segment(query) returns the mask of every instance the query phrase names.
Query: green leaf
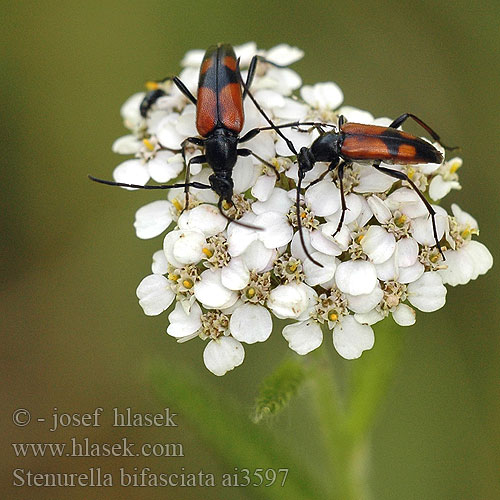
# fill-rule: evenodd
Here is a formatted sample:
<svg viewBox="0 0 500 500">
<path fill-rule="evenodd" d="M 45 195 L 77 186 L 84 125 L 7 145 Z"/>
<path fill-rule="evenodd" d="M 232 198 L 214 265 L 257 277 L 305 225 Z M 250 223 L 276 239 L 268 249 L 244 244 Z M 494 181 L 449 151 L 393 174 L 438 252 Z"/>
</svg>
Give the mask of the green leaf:
<svg viewBox="0 0 500 500">
<path fill-rule="evenodd" d="M 301 457 L 294 456 L 287 448 L 287 444 L 277 440 L 269 430 L 252 424 L 244 406 L 232 396 L 221 391 L 221 385 L 207 383 L 207 379 L 180 365 L 168 365 L 160 361 L 151 363 L 151 377 L 154 388 L 161 399 L 178 409 L 180 414 L 191 423 L 200 437 L 212 451 L 218 455 L 223 465 L 232 470 L 236 467 L 271 469 L 286 468 L 290 470 L 284 487 L 279 486 L 278 480 L 273 487 L 259 489 L 262 498 L 281 499 L 284 495 L 288 498 L 298 499 L 323 498 L 321 490 L 314 482 L 302 462 Z"/>
<path fill-rule="evenodd" d="M 292 398 L 296 395 L 305 378 L 305 373 L 302 365 L 292 358 L 286 360 L 269 376 L 263 381 L 256 401 L 254 413 L 252 420 L 256 423 L 260 422 L 264 419 L 268 419 L 275 416 L 287 407 Z"/>
</svg>

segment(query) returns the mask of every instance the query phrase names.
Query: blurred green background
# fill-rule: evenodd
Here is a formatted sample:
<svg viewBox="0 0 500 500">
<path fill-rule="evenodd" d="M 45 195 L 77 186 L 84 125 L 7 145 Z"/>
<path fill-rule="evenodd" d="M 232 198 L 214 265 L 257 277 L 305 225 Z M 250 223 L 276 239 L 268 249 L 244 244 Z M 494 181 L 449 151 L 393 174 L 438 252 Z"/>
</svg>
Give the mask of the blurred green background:
<svg viewBox="0 0 500 500">
<path fill-rule="evenodd" d="M 2 375 L 2 498 L 76 499 L 105 498 L 267 498 L 265 488 L 153 489 L 13 488 L 11 470 L 17 466 L 39 472 L 82 472 L 94 465 L 113 470 L 148 466 L 159 472 L 180 471 L 232 472 L 235 467 L 264 467 L 257 459 L 249 463 L 225 462 L 214 442 L 221 431 L 214 421 L 229 401 L 250 414 L 259 383 L 289 350 L 279 334 L 263 345 L 247 346 L 244 365 L 220 379 L 213 376 L 202 365 L 202 341 L 179 345 L 165 335 L 166 315 L 147 319 L 136 302 L 135 287 L 150 270 L 150 255 L 161 246 L 161 240 L 139 241 L 131 227 L 136 209 L 154 198 L 148 193 L 108 189 L 88 182 L 88 172 L 108 179 L 120 159 L 109 150 L 114 139 L 124 133 L 118 109 L 128 96 L 142 89 L 144 80 L 177 73 L 184 52 L 220 41 L 239 44 L 253 39 L 263 49 L 284 42 L 304 48 L 306 57 L 294 66 L 306 83 L 333 80 L 343 88 L 346 104 L 369 110 L 376 116 L 395 117 L 408 110 L 423 118 L 449 143 L 461 145 L 464 165 L 459 174 L 464 189 L 447 196 L 445 207 L 454 201 L 479 220 L 482 241 L 494 255 L 496 268 L 465 287 L 449 288 L 446 308 L 432 314 L 419 313 L 416 326 L 398 331 L 404 338 L 401 358 L 388 395 L 379 412 L 373 438 L 372 488 L 376 499 L 443 499 L 500 498 L 499 459 L 500 434 L 499 319 L 499 148 L 500 3 L 492 1 L 355 2 L 225 2 L 91 1 L 2 2 L 2 167 L 1 310 L 3 341 Z M 14 458 L 10 442 L 64 441 L 72 435 L 110 443 L 126 435 L 133 441 L 183 442 L 185 458 L 132 459 L 80 458 L 66 459 Z M 52 433 L 35 419 L 49 416 L 55 406 L 62 412 L 88 412 L 101 405 L 108 416 L 115 405 L 153 413 L 167 406 L 179 413 L 177 428 L 112 429 L 107 419 L 99 429 L 66 429 Z M 328 479 L 306 391 L 266 431 L 279 437 L 300 455 L 304 467 Z M 177 394 L 159 396 L 152 386 L 148 367 L 161 362 L 167 376 L 183 366 L 218 407 L 201 409 L 204 431 L 184 412 Z M 13 410 L 28 407 L 35 421 L 25 428 L 17 428 L 10 422 Z M 289 472 L 300 481 L 301 469 Z M 293 498 L 284 487 L 283 498 Z"/>
</svg>

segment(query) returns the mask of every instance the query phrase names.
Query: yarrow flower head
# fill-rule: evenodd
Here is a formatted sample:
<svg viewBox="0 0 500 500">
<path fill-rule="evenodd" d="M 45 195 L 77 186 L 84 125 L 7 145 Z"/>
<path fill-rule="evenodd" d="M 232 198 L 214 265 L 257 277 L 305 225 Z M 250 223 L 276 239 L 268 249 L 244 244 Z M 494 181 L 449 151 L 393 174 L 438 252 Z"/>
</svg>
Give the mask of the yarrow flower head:
<svg viewBox="0 0 500 500">
<path fill-rule="evenodd" d="M 411 183 L 433 202 L 443 199 L 452 190 L 461 189 L 457 171 L 463 161 L 459 158 L 446 159 L 440 164 L 388 165 L 392 169 L 407 175 L 410 181 L 390 176 L 366 163 L 354 161 L 339 179 L 338 170 L 329 171 L 327 163 L 318 161 L 305 173 L 297 205 L 296 190 L 299 174 L 297 158 L 278 131 L 269 128 L 244 143 L 253 155 L 239 156 L 232 171 L 233 192 L 232 203 L 221 203 L 211 189 L 181 188 L 168 189 L 167 194 L 137 209 L 134 225 L 137 236 L 143 240 L 163 236 L 153 257 L 151 273 L 140 282 L 136 293 L 146 315 L 168 314 L 167 334 L 182 342 L 198 337 L 207 343 L 202 357 L 207 368 L 219 377 L 244 362 L 244 345 L 267 341 L 277 319 L 289 322 L 281 332 L 291 349 L 302 356 L 321 346 L 325 336 L 344 359 L 355 359 L 375 344 L 373 325 L 391 315 L 401 327 L 415 324 L 416 310 L 431 312 L 445 306 L 446 285 L 464 284 L 490 270 L 493 258 L 485 246 L 473 238 L 479 234 L 478 222 L 454 203 L 451 214 L 438 205 L 431 205 L 436 214 L 434 228 L 427 209 Z M 184 141 L 197 135 L 194 105 L 169 81 L 160 84 L 162 92 L 145 117 L 139 112 L 146 93 L 136 93 L 123 104 L 121 114 L 129 133 L 113 143 L 114 152 L 132 157 L 119 164 L 112 175 L 117 182 L 144 186 L 151 180 L 160 183 L 184 183 L 187 161 L 205 153 L 202 146 Z M 304 55 L 299 49 L 282 44 L 268 51 L 258 50 L 253 42 L 235 48 L 244 81 L 253 55 L 262 55 L 251 88 L 252 95 L 276 126 L 292 122 L 335 122 L 341 114 L 350 122 L 388 126 L 392 121 L 343 104 L 343 91 L 333 82 L 302 86 L 300 75 L 286 67 Z M 179 78 L 191 92 L 196 92 L 203 51 L 196 50 L 186 53 Z M 309 147 L 322 131 L 302 125 L 281 129 L 297 150 Z M 240 136 L 257 127 L 268 127 L 268 123 L 249 97 L 244 102 L 245 121 Z M 205 163 L 190 163 L 190 183 L 207 184 L 213 172 Z M 436 246 L 436 238 L 440 242 L 445 260 Z"/>
</svg>

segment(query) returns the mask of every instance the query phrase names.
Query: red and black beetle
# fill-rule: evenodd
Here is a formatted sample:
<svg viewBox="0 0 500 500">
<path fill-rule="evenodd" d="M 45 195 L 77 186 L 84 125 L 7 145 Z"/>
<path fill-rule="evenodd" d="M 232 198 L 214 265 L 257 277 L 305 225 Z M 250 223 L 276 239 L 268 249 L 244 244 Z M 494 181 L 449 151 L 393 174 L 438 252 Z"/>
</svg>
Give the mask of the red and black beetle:
<svg viewBox="0 0 500 500">
<path fill-rule="evenodd" d="M 407 118 L 412 118 L 430 134 L 433 139 L 449 151 L 458 148 L 445 146 L 436 132 L 418 117 L 408 112 L 397 118 L 387 127 L 347 122 L 344 116 L 339 117 L 337 127 L 329 124 L 312 122 L 297 122 L 276 126 L 272 128 L 296 127 L 302 125 L 313 126 L 319 130 L 320 135 L 309 148 L 303 146 L 298 153 L 292 146 L 291 151 L 297 156 L 298 166 L 298 177 L 296 203 L 297 214 L 300 214 L 300 192 L 303 180 L 307 172 L 311 170 L 316 162 L 330 162 L 327 171 L 309 185 L 313 185 L 324 178 L 327 173 L 337 169 L 337 173 L 341 198 L 341 215 L 338 226 L 333 236 L 341 229 L 347 208 L 343 185 L 344 168 L 356 161 L 373 161 L 372 166 L 378 170 L 397 179 L 407 181 L 425 205 L 431 217 L 434 238 L 440 253 L 444 257 L 438 238 L 435 217 L 436 212 L 422 193 L 406 173 L 379 165 L 383 162 L 402 165 L 429 163 L 441 163 L 444 157 L 432 144 L 420 138 L 397 129 Z M 314 262 L 319 265 L 307 252 L 303 236 L 300 217 L 298 217 L 298 228 L 302 245 L 308 257 Z M 335 128 L 330 131 L 324 131 L 326 126 Z"/>
<path fill-rule="evenodd" d="M 191 158 L 186 167 L 186 182 L 179 184 L 143 186 L 100 180 L 91 176 L 91 179 L 105 184 L 146 189 L 167 189 L 184 186 L 186 194 L 186 208 L 188 204 L 188 188 L 211 189 L 220 196 L 218 205 L 222 214 L 228 218 L 222 209 L 222 201 L 231 203 L 233 191 L 232 171 L 238 156 L 246 156 L 253 155 L 276 172 L 275 167 L 258 156 L 248 148 L 238 148 L 239 144 L 255 137 L 261 130 L 275 127 L 249 91 L 256 69 L 257 61 L 263 61 L 278 67 L 282 67 L 259 56 L 254 56 L 250 63 L 246 82 L 242 82 L 238 61 L 231 44 L 219 44 L 210 48 L 206 51 L 201 65 L 197 95 L 196 99 L 178 77 L 167 78 L 161 81 L 172 80 L 179 89 L 196 107 L 196 127 L 201 137 L 189 137 L 182 144 L 182 153 L 188 142 L 205 148 L 205 153 Z M 244 124 L 243 100 L 248 94 L 260 112 L 271 126 L 249 130 L 243 137 L 238 137 Z M 209 178 L 209 184 L 189 181 L 189 170 L 192 163 L 208 163 L 214 172 Z M 140 113 L 145 117 L 151 107 L 165 92 L 157 88 L 147 93 L 140 106 Z M 293 145 L 278 129 L 278 132 L 292 149 Z"/>
</svg>

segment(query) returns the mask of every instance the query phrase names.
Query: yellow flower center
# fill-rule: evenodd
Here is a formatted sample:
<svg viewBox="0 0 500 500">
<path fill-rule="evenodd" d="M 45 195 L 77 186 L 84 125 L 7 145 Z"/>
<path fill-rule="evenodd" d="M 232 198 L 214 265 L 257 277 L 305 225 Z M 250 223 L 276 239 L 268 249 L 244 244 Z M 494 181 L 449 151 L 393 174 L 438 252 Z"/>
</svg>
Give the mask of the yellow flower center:
<svg viewBox="0 0 500 500">
<path fill-rule="evenodd" d="M 183 207 L 181 203 L 180 203 L 178 199 L 174 198 L 172 201 L 172 203 L 177 210 L 180 211 L 181 211 Z"/>
<path fill-rule="evenodd" d="M 179 275 L 169 273 L 168 275 L 168 279 L 175 282 L 181 277 Z"/>
<path fill-rule="evenodd" d="M 208 257 L 206 258 L 211 258 L 213 256 L 213 252 L 209 249 L 208 248 L 203 248 L 202 250 L 203 254 L 204 254 Z"/>
<path fill-rule="evenodd" d="M 338 315 L 335 311 L 331 311 L 328 313 L 328 317 L 329 321 L 337 321 L 338 319 Z"/>
<path fill-rule="evenodd" d="M 461 166 L 460 162 L 453 162 L 452 166 L 451 164 L 449 170 L 452 174 L 456 172 L 460 167 Z"/>
<path fill-rule="evenodd" d="M 396 219 L 395 218 L 395 223 L 397 227 L 402 227 L 407 220 L 406 214 L 405 216 L 404 214 L 402 215 Z"/>
<path fill-rule="evenodd" d="M 189 279 L 184 279 L 182 283 L 185 288 L 189 289 L 193 287 L 193 281 Z"/>
<path fill-rule="evenodd" d="M 150 151 L 152 151 L 154 150 L 154 146 L 149 139 L 145 138 L 144 137 L 143 142 L 144 146 Z"/>
<path fill-rule="evenodd" d="M 158 82 L 152 81 L 147 81 L 145 85 L 147 90 L 149 91 L 156 90 L 160 87 L 159 86 Z"/>
<path fill-rule="evenodd" d="M 246 292 L 246 294 L 247 298 L 251 299 L 252 298 L 255 296 L 256 292 L 255 288 L 251 287 Z"/>
</svg>

